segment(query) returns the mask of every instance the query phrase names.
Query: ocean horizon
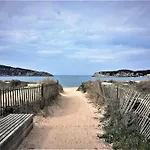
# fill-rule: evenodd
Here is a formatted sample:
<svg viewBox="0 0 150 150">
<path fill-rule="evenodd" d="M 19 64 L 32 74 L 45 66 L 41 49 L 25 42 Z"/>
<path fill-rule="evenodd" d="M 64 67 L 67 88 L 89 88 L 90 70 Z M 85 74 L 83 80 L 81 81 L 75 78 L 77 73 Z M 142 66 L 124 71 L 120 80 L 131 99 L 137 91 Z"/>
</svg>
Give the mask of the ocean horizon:
<svg viewBox="0 0 150 150">
<path fill-rule="evenodd" d="M 91 80 L 93 81 L 95 80 L 110 81 L 108 80 L 123 81 L 139 81 L 150 80 L 150 78 L 146 77 L 93 77 L 90 75 L 55 75 L 54 77 L 50 77 L 50 78 L 59 80 L 60 84 L 64 87 L 79 87 L 83 81 L 84 82 Z M 48 77 L 39 76 L 41 77 L 35 76 L 0 76 L 0 80 L 19 80 L 29 82 L 38 82 Z"/>
</svg>

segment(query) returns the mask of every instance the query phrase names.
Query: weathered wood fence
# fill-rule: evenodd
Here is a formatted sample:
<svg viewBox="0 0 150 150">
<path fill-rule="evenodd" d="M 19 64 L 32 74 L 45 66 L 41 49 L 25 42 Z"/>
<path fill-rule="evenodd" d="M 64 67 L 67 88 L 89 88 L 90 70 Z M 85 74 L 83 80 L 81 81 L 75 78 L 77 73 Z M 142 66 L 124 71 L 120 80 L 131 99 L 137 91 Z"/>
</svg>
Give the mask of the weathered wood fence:
<svg viewBox="0 0 150 150">
<path fill-rule="evenodd" d="M 50 104 L 51 100 L 52 100 L 57 96 L 59 92 L 58 85 L 59 84 L 57 80 L 57 83 L 49 84 L 44 84 L 34 87 L 13 88 L 4 89 L 0 89 L 0 116 L 5 116 L 11 113 L 31 113 L 38 112 L 39 109 L 43 109 L 46 105 Z"/>
<path fill-rule="evenodd" d="M 136 117 L 134 118 L 137 119 L 138 126 L 140 127 L 140 133 L 144 135 L 145 137 L 149 139 L 150 137 L 150 94 L 143 94 L 133 90 L 134 89 L 131 89 L 120 86 L 113 84 L 100 84 L 102 83 L 98 81 L 97 80 L 94 88 L 98 90 L 96 91 L 105 102 L 109 103 L 109 105 L 113 105 L 117 106 L 118 104 L 121 113 L 124 115 L 128 114 L 129 113 Z M 114 108 L 116 107 L 111 107 Z"/>
</svg>

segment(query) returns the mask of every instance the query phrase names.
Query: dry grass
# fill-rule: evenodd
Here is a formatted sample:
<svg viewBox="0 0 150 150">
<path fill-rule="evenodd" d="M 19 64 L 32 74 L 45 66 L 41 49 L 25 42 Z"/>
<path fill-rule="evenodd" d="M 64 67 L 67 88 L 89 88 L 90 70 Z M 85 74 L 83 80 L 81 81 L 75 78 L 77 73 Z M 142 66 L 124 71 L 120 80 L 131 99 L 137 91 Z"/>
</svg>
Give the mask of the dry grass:
<svg viewBox="0 0 150 150">
<path fill-rule="evenodd" d="M 85 93 L 86 91 L 87 95 L 88 100 L 89 99 L 95 104 L 99 103 L 99 104 L 103 105 L 104 103 L 102 98 L 101 97 L 101 93 L 98 93 L 101 91 L 97 91 L 97 87 L 95 85 L 95 81 L 87 81 L 89 82 L 85 82 L 81 84 L 81 85 L 78 89 L 78 91 L 81 91 Z M 102 82 L 100 81 L 99 81 L 100 83 Z"/>
<path fill-rule="evenodd" d="M 46 85 L 44 84 L 48 85 L 55 84 L 59 81 L 52 78 L 46 78 L 41 81 L 40 82 L 40 83 Z M 58 84 L 59 92 L 62 93 L 64 92 L 63 88 L 61 84 Z"/>
<path fill-rule="evenodd" d="M 142 81 L 140 82 L 135 84 L 135 86 L 136 90 L 143 93 L 150 94 L 150 81 Z"/>
<path fill-rule="evenodd" d="M 46 78 L 40 81 L 41 84 L 56 84 L 57 82 L 58 81 L 49 77 L 47 78 Z"/>
<path fill-rule="evenodd" d="M 100 138 L 104 138 L 108 143 L 112 143 L 114 149 L 118 150 L 119 149 L 126 150 L 130 149 L 141 150 L 149 150 L 150 148 L 150 140 L 146 140 L 139 132 L 139 125 L 138 127 L 136 116 L 135 116 L 131 113 L 126 114 L 126 116 L 122 115 L 119 110 L 119 103 L 118 99 L 115 99 L 115 97 L 110 97 L 110 96 L 114 95 L 109 93 L 115 91 L 111 91 L 108 87 L 108 91 L 107 88 L 103 88 L 105 94 L 106 100 L 102 102 L 107 105 L 106 112 L 105 116 L 103 120 L 101 120 L 104 124 L 105 133 L 101 136 L 97 136 Z M 90 99 L 98 99 L 93 101 L 97 102 L 101 108 L 101 103 L 103 99 L 103 92 L 99 91 L 99 93 L 95 81 L 91 82 L 87 82 L 81 86 L 85 88 L 84 89 L 88 94 Z M 124 82 L 110 82 L 116 84 L 123 86 L 127 86 L 126 87 L 135 89 L 136 88 L 141 91 L 144 92 L 150 92 L 150 80 L 149 82 L 145 81 L 139 82 L 141 83 L 131 82 L 126 83 Z M 135 121 L 131 122 L 130 119 Z M 112 100 L 113 98 L 113 102 L 112 104 Z M 97 92 L 98 96 L 96 94 Z M 108 86 L 110 85 L 105 85 Z"/>
</svg>

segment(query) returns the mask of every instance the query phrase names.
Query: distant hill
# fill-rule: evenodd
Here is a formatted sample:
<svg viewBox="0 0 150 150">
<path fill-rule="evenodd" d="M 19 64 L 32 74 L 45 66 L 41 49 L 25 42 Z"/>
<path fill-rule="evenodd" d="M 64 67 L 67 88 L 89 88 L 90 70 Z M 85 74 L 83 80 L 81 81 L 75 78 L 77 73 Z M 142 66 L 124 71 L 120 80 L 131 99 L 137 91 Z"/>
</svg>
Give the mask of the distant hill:
<svg viewBox="0 0 150 150">
<path fill-rule="evenodd" d="M 15 68 L 10 66 L 0 65 L 0 76 L 54 76 L 51 74 L 46 72 L 42 72 L 28 69 L 19 68 Z"/>
<path fill-rule="evenodd" d="M 124 69 L 120 70 L 114 71 L 106 71 L 96 72 L 91 76 L 94 77 L 105 76 L 109 76 L 124 77 L 133 77 L 146 76 L 150 76 L 150 70 L 140 70 L 136 71 Z"/>
</svg>

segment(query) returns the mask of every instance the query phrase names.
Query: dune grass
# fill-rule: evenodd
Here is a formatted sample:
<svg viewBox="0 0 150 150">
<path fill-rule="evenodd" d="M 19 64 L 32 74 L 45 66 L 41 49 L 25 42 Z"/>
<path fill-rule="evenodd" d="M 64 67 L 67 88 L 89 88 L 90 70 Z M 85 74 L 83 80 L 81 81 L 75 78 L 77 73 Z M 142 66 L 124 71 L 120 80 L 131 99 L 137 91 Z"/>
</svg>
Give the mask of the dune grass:
<svg viewBox="0 0 150 150">
<path fill-rule="evenodd" d="M 137 123 L 137 116 L 132 113 L 127 113 L 126 115 L 122 115 L 119 110 L 119 102 L 117 99 L 113 100 L 113 104 L 111 100 L 107 99 L 107 103 L 103 98 L 103 93 L 100 91 L 98 91 L 96 86 L 95 85 L 95 81 L 88 81 L 90 82 L 83 83 L 82 88 L 83 86 L 84 91 L 88 93 L 88 96 L 92 102 L 93 100 L 96 105 L 98 104 L 101 108 L 104 104 L 106 107 L 106 114 L 105 112 L 104 117 L 101 121 L 102 124 L 105 131 L 106 132 L 102 135 L 98 135 L 99 138 L 103 138 L 106 142 L 111 143 L 114 150 L 149 150 L 150 148 L 150 140 L 144 139 L 146 138 L 142 135 L 141 135 L 139 131 L 139 127 Z M 149 88 L 150 82 L 145 82 L 143 81 L 139 83 L 133 82 L 129 82 L 128 84 L 123 82 L 113 82 L 114 84 L 118 84 L 118 85 L 127 87 L 136 90 L 145 92 L 149 92 Z M 129 121 L 129 117 L 133 121 L 131 122 Z"/>
</svg>

